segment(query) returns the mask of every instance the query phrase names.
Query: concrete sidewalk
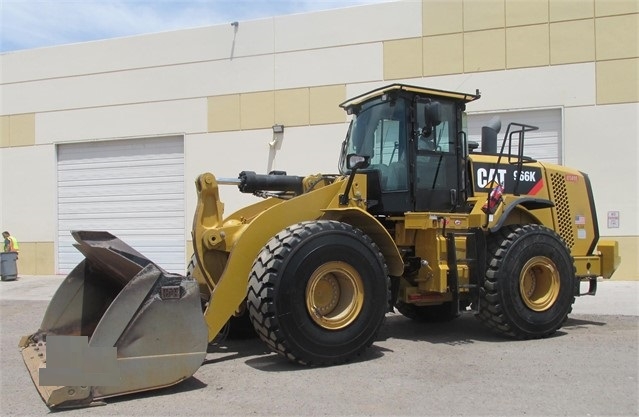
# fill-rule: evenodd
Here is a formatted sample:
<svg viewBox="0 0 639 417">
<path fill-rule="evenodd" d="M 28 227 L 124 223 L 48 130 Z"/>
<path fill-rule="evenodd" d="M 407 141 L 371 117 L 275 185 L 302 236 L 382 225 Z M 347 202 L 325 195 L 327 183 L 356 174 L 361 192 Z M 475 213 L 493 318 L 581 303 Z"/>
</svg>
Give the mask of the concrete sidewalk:
<svg viewBox="0 0 639 417">
<path fill-rule="evenodd" d="M 613 315 L 639 316 L 639 281 L 616 281 L 598 281 L 597 296 L 585 296 L 577 298 L 574 305 L 572 314 Z M 50 276 L 21 276 L 15 281 L 0 281 L 0 300 L 50 300 L 58 287 L 65 277 L 64 275 L 54 275 Z M 582 282 L 582 291 L 586 291 L 586 284 Z"/>
<path fill-rule="evenodd" d="M 59 286 L 67 275 L 19 275 L 16 281 L 0 281 L 0 300 L 42 300 L 46 301 L 50 300 Z"/>
</svg>

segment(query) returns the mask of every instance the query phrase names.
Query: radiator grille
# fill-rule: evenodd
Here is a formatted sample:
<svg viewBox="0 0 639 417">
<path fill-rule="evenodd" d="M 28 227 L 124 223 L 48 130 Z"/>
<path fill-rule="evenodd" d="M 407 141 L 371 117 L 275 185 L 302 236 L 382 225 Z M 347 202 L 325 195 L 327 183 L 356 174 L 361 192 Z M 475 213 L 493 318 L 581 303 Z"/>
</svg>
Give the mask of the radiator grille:
<svg viewBox="0 0 639 417">
<path fill-rule="evenodd" d="M 573 247 L 575 243 L 572 227 L 572 218 L 564 175 L 557 173 L 553 173 L 551 176 L 551 181 L 553 189 L 554 201 L 558 218 L 559 229 L 559 233 L 570 249 Z"/>
</svg>

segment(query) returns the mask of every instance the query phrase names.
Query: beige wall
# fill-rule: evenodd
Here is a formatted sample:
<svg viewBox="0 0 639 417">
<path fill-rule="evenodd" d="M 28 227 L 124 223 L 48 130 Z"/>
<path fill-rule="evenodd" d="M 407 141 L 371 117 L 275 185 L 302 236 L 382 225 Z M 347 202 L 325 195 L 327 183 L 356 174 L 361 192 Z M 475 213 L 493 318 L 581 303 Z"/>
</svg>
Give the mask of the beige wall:
<svg viewBox="0 0 639 417">
<path fill-rule="evenodd" d="M 620 268 L 613 274 L 611 280 L 631 280 L 635 281 L 639 280 L 639 263 L 637 254 L 639 253 L 639 239 L 635 236 L 615 236 L 610 238 L 610 239 L 618 241 L 621 260 Z"/>
<path fill-rule="evenodd" d="M 2 105 L 0 109 L 0 222 L 23 242 L 20 271 L 53 272 L 56 232 L 55 143 L 184 134 L 188 218 L 194 213 L 194 179 L 200 172 L 211 171 L 220 176 L 236 176 L 239 171 L 281 169 L 293 174 L 336 171 L 338 147 L 345 134 L 347 117 L 337 105 L 345 99 L 390 82 L 403 82 L 468 92 L 481 91 L 482 99 L 468 106 L 469 113 L 562 107 L 564 116 L 563 147 L 564 163 L 589 173 L 593 183 L 602 235 L 620 236 L 624 264 L 615 279 L 637 279 L 636 251 L 639 228 L 637 221 L 637 120 L 639 96 L 639 3 L 635 0 L 406 0 L 307 14 L 284 16 L 209 27 L 10 53 L 0 56 Z M 229 212 L 255 200 L 227 186 L 221 192 Z M 614 209 L 622 212 L 621 228 L 608 230 L 604 215 Z M 275 138 L 270 127 L 275 123 L 286 125 L 284 134 Z"/>
<path fill-rule="evenodd" d="M 636 102 L 639 98 L 638 64 L 639 48 L 639 18 L 637 2 L 633 0 L 606 1 L 566 0 L 453 0 L 445 2 L 438 0 L 423 0 L 422 16 L 423 28 L 422 36 L 384 42 L 384 79 L 399 79 L 461 73 L 466 73 L 597 61 L 597 104 Z"/>
<path fill-rule="evenodd" d="M 27 242 L 19 241 L 20 251 L 17 263 L 18 273 L 20 275 L 47 275 L 54 274 L 55 268 L 54 261 L 55 257 L 54 250 L 54 242 Z"/>
<path fill-rule="evenodd" d="M 345 113 L 338 105 L 346 100 L 345 85 L 331 85 L 327 86 L 247 93 L 208 97 L 208 132 L 216 132 L 270 128 L 275 124 L 282 124 L 286 126 L 300 126 L 335 123 L 343 123 L 346 119 Z"/>
<path fill-rule="evenodd" d="M 0 147 L 30 146 L 35 144 L 35 116 L 32 112 L 27 114 L 17 114 L 0 116 Z"/>
</svg>

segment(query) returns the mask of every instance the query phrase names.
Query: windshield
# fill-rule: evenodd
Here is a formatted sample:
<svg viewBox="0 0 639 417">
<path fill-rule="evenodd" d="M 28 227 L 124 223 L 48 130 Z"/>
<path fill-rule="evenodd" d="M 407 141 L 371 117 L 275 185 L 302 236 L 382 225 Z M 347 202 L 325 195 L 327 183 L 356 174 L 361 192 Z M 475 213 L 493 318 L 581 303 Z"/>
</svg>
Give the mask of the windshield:
<svg viewBox="0 0 639 417">
<path fill-rule="evenodd" d="M 365 104 L 361 111 L 354 116 L 345 145 L 344 156 L 353 153 L 370 157 L 370 169 L 379 169 L 382 181 L 382 189 L 387 190 L 403 189 L 407 187 L 405 158 L 406 118 L 405 100 L 400 99 L 393 101 L 384 101 L 380 98 Z M 345 158 L 343 157 L 339 172 L 346 172 Z"/>
</svg>

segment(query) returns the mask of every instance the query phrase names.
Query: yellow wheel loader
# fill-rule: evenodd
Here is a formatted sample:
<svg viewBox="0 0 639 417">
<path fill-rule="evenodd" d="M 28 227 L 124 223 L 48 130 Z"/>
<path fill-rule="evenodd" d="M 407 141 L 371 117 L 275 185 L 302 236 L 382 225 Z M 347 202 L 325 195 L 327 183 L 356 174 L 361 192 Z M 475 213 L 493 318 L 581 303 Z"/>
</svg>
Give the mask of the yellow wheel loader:
<svg viewBox="0 0 639 417">
<path fill-rule="evenodd" d="M 198 198 L 192 232 L 194 256 L 186 277 L 170 274 L 107 232 L 74 231 L 77 247 L 87 258 L 69 275 L 51 301 L 39 331 L 21 339 L 19 347 L 34 381 L 49 408 L 84 406 L 108 397 L 171 385 L 191 376 L 206 357 L 206 347 L 234 320 L 245 319 L 273 351 L 296 363 L 315 366 L 337 364 L 353 359 L 372 344 L 389 309 L 419 321 L 445 321 L 472 311 L 482 323 L 499 334 L 519 339 L 542 338 L 555 333 L 566 320 L 576 296 L 596 293 L 597 277 L 610 278 L 620 262 L 616 241 L 600 241 L 591 185 L 587 175 L 574 169 L 541 162 L 524 155 L 525 134 L 537 128 L 511 122 L 498 149 L 499 122 L 495 120 L 482 129 L 481 147 L 467 139 L 465 106 L 481 96 L 393 83 L 340 104 L 353 117 L 340 153 L 339 174 L 296 176 L 277 171 L 262 175 L 247 170 L 235 178 L 218 178 L 207 172 L 196 179 Z M 224 185 L 237 185 L 240 190 L 263 198 L 225 217 L 218 188 Z M 589 283 L 582 294 L 581 281 Z"/>
</svg>

